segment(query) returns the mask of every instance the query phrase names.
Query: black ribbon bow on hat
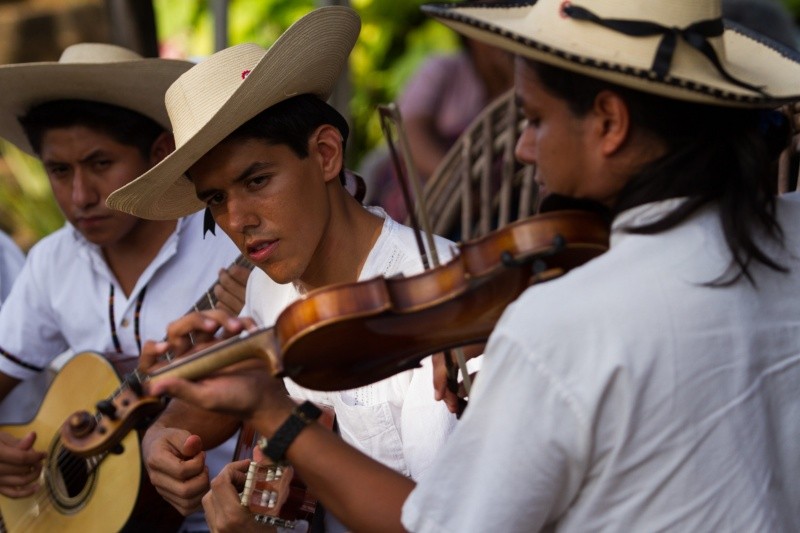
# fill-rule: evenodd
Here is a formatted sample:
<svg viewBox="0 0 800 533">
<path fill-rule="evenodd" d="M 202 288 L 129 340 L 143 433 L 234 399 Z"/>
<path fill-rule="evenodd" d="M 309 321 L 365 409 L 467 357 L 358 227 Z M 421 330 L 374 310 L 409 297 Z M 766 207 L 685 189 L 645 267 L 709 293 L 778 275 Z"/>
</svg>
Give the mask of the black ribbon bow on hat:
<svg viewBox="0 0 800 533">
<path fill-rule="evenodd" d="M 574 19 L 596 23 L 607 28 L 630 36 L 639 37 L 662 35 L 651 69 L 660 79 L 664 79 L 668 73 L 677 43 L 679 37 L 710 60 L 720 74 L 728 81 L 738 86 L 758 93 L 764 96 L 770 96 L 760 87 L 744 82 L 734 77 L 727 72 L 721 63 L 712 45 L 708 42 L 709 38 L 721 36 L 724 32 L 724 24 L 721 18 L 698 21 L 685 28 L 669 27 L 650 21 L 615 19 L 604 19 L 584 8 L 566 3 L 561 7 L 564 14 Z"/>
<path fill-rule="evenodd" d="M 215 236 L 215 230 L 216 226 L 215 221 L 211 212 L 210 208 L 206 207 L 204 216 L 203 239 L 209 231 L 210 233 Z"/>
</svg>

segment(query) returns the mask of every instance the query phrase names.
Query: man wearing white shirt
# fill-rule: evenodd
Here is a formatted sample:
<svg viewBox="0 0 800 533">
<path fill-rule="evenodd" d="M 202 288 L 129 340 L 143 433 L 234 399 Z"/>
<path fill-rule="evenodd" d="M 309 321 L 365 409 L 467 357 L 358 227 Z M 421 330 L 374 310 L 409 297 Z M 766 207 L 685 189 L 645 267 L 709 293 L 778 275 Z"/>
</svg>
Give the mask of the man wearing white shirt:
<svg viewBox="0 0 800 533">
<path fill-rule="evenodd" d="M 112 45 L 86 44 L 70 46 L 58 62 L 9 65 L 0 68 L 0 135 L 41 160 L 57 202 L 68 224 L 36 244 L 0 313 L 0 398 L 4 398 L 19 382 L 41 375 L 56 356 L 64 352 L 96 351 L 106 355 L 121 375 L 135 368 L 143 339 L 164 337 L 168 322 L 192 310 L 201 297 L 219 300 L 215 303 L 235 313 L 241 309 L 247 270 L 239 266 L 220 273 L 238 257 L 238 251 L 227 238 L 205 235 L 206 224 L 200 214 L 173 221 L 147 221 L 111 210 L 104 205 L 108 195 L 157 163 L 175 148 L 162 98 L 167 86 L 191 66 L 189 62 L 146 58 Z M 14 499 L 35 494 L 46 446 L 33 432 L 19 439 L 0 432 L 0 494 Z M 231 460 L 233 441 L 211 453 L 209 463 L 216 470 Z M 201 516 L 195 518 L 191 529 L 206 529 Z M 219 279 L 221 284 L 206 293 Z"/>
</svg>

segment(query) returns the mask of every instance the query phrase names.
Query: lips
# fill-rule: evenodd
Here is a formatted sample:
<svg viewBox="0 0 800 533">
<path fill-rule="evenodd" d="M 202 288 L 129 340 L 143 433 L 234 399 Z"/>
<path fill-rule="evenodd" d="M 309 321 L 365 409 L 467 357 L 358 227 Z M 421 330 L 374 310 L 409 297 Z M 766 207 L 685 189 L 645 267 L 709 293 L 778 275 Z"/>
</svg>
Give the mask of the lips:
<svg viewBox="0 0 800 533">
<path fill-rule="evenodd" d="M 98 215 L 93 216 L 83 216 L 76 218 L 76 223 L 80 226 L 91 227 L 95 226 L 104 222 L 110 218 L 110 216 Z"/>
<path fill-rule="evenodd" d="M 252 262 L 261 262 L 266 260 L 274 251 L 278 244 L 278 240 L 262 240 L 247 244 L 246 248 L 248 256 Z"/>
</svg>

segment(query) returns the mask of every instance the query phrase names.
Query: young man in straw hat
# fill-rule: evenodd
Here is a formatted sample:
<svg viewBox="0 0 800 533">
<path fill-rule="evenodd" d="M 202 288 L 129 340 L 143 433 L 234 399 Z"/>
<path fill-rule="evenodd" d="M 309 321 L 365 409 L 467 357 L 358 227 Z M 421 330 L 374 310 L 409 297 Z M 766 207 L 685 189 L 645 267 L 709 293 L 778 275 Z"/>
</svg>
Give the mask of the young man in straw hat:
<svg viewBox="0 0 800 533">
<path fill-rule="evenodd" d="M 221 325 L 230 334 L 239 333 L 245 324 L 271 326 L 284 308 L 309 290 L 381 276 L 417 273 L 423 269 L 412 230 L 393 221 L 380 209 L 363 207 L 342 187 L 344 147 L 349 128 L 340 114 L 325 102 L 348 59 L 359 32 L 360 18 L 349 8 L 331 7 L 313 11 L 290 27 L 268 51 L 247 43 L 218 52 L 179 78 L 168 90 L 166 100 L 176 140 L 176 150 L 147 173 L 109 197 L 109 206 L 147 218 L 175 218 L 207 207 L 219 225 L 256 267 L 248 283 L 244 315 L 253 319 L 233 319 L 221 312 L 190 315 L 170 325 L 168 342 L 146 346 L 144 353 L 185 352 L 190 338 L 207 341 Z M 406 478 L 420 478 L 456 421 L 443 404 L 435 402 L 430 364 L 369 386 L 343 392 L 315 393 L 286 380 L 290 395 L 334 406 L 340 433 L 345 440 Z M 185 462 L 183 450 L 199 441 L 209 445 L 228 435 L 232 427 L 229 419 L 218 419 L 174 401 L 145 435 L 144 451 L 153 484 L 184 513 L 198 506 L 210 483 L 201 458 Z M 450 243 L 439 238 L 440 253 L 447 255 Z"/>
<path fill-rule="evenodd" d="M 538 180 L 552 192 L 605 203 L 616 213 L 609 252 L 558 279 L 531 288 L 507 309 L 487 345 L 484 364 L 465 415 L 420 485 L 372 462 L 314 424 L 304 424 L 266 372 L 249 368 L 200 382 L 165 381 L 149 389 L 249 419 L 267 439 L 272 458 L 290 460 L 330 510 L 356 531 L 531 531 L 557 528 L 561 531 L 797 531 L 800 527 L 800 399 L 800 302 L 793 291 L 800 283 L 800 204 L 797 197 L 775 197 L 770 164 L 775 153 L 765 143 L 772 108 L 799 97 L 800 64 L 766 39 L 722 24 L 719 0 L 605 2 L 598 0 L 541 0 L 522 7 L 437 5 L 425 11 L 465 34 L 516 53 L 515 88 L 528 122 L 516 149 L 522 162 L 536 163 Z M 207 511 L 231 499 L 229 483 L 215 484 L 205 501 Z M 233 469 L 226 469 L 221 479 L 242 477 Z"/>
<path fill-rule="evenodd" d="M 149 221 L 114 211 L 105 206 L 106 196 L 162 160 L 175 147 L 162 97 L 168 86 L 191 67 L 191 62 L 143 58 L 128 50 L 113 45 L 85 43 L 68 47 L 57 62 L 19 64 L 0 67 L 0 135 L 42 161 L 56 200 L 69 224 L 36 244 L 0 313 L 0 398 L 5 397 L 19 382 L 42 374 L 54 357 L 65 351 L 102 351 L 122 374 L 136 365 L 142 339 L 164 335 L 168 321 L 187 313 L 221 275 L 221 284 L 214 288 L 220 303 L 235 312 L 242 308 L 247 269 L 218 274 L 238 257 L 238 250 L 224 238 L 202 235 L 203 217 L 194 216 L 175 221 Z M 33 432 L 19 440 L 0 432 L 0 494 L 13 498 L 33 495 L 44 488 L 37 482 L 48 442 L 38 442 Z M 218 468 L 230 460 L 234 442 L 226 449 L 219 450 Z"/>
</svg>

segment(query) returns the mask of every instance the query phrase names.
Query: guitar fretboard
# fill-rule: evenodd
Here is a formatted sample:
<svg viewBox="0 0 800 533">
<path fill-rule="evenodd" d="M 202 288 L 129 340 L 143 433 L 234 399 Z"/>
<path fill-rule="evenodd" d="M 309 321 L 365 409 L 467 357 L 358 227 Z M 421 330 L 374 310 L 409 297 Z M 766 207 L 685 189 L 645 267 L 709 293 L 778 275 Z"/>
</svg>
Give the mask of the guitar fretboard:
<svg viewBox="0 0 800 533">
<path fill-rule="evenodd" d="M 219 283 L 216 280 L 189 310 L 187 314 L 194 311 L 202 311 L 214 309 L 216 308 L 217 300 L 213 289 Z M 251 271 L 255 267 L 244 255 L 239 255 L 228 268 L 229 270 L 233 265 L 241 266 Z"/>
</svg>

